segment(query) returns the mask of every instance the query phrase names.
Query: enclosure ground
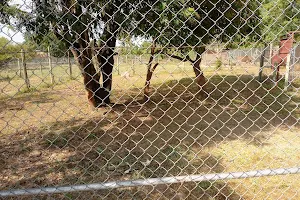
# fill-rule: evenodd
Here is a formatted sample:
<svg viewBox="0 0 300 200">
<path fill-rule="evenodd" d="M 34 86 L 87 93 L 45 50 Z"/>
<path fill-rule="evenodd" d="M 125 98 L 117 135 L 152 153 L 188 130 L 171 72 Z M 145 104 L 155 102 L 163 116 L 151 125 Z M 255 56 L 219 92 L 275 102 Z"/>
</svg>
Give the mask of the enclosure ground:
<svg viewBox="0 0 300 200">
<path fill-rule="evenodd" d="M 79 77 L 71 80 L 66 77 L 58 84 L 44 86 L 40 84 L 34 89 L 24 92 L 5 87 L 5 84 L 19 86 L 23 80 L 4 80 L 0 81 L 1 89 L 8 95 L 2 95 L 0 102 L 0 175 L 0 190 L 88 183 L 194 174 L 199 174 L 254 170 L 259 169 L 292 167 L 299 166 L 300 154 L 300 126 L 299 122 L 300 112 L 299 106 L 300 100 L 300 79 L 294 82 L 293 89 L 284 93 L 282 80 L 277 86 L 269 79 L 260 84 L 256 78 L 259 69 L 255 67 L 242 68 L 238 67 L 232 71 L 228 68 L 213 69 L 205 68 L 205 74 L 208 79 L 208 97 L 201 94 L 192 79 L 193 75 L 192 69 L 186 67 L 179 70 L 166 65 L 158 70 L 152 82 L 152 93 L 151 100 L 145 104 L 141 103 L 145 75 L 135 75 L 128 78 L 115 74 L 112 100 L 117 104 L 110 108 L 103 108 L 95 110 L 88 106 L 84 88 Z M 186 199 L 300 199 L 300 195 L 297 191 L 300 184 L 300 175 L 281 176 L 225 181 L 176 184 L 131 188 L 126 188 L 103 191 L 73 193 L 38 197 L 48 199 L 62 196 L 68 199 L 85 198 L 138 199 Z M 39 79 L 33 79 L 32 83 L 39 83 Z M 4 81 L 10 81 L 14 84 L 8 84 Z"/>
</svg>

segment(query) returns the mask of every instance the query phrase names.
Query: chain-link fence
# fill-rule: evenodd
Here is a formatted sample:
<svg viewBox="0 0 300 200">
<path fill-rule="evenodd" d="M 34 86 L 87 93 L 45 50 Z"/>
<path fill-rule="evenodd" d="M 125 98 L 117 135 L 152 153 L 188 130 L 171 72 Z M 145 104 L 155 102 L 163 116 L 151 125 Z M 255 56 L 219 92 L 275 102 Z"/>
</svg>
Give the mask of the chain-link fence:
<svg viewBox="0 0 300 200">
<path fill-rule="evenodd" d="M 187 0 L 164 0 L 160 1 L 138 0 L 84 0 L 1 0 L 0 6 L 0 197 L 6 199 L 219 199 L 299 199 L 300 111 L 299 107 L 300 99 L 299 49 L 300 35 L 300 2 L 296 0 Z"/>
</svg>

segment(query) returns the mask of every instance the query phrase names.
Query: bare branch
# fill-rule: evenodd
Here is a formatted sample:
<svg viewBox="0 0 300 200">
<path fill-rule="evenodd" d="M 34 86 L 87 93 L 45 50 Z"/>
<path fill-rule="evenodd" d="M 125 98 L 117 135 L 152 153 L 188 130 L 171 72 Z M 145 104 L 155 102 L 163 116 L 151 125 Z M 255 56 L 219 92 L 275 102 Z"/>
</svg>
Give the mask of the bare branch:
<svg viewBox="0 0 300 200">
<path fill-rule="evenodd" d="M 152 74 L 153 73 L 159 64 L 160 63 L 156 63 L 151 70 Z"/>
<path fill-rule="evenodd" d="M 181 57 L 173 54 L 165 53 L 164 54 L 166 55 L 175 59 L 176 59 L 180 60 L 184 62 L 188 61 L 193 62 L 193 60 L 188 56 L 190 55 L 184 56 L 186 57 Z"/>
</svg>

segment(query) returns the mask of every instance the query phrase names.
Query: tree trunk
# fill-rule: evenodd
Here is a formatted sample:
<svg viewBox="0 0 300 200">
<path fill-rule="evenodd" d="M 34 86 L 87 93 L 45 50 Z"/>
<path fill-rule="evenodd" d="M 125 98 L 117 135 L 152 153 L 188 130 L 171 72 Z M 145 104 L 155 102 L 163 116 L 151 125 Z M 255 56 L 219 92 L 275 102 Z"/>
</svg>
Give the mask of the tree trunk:
<svg viewBox="0 0 300 200">
<path fill-rule="evenodd" d="M 116 38 L 113 34 L 107 33 L 109 40 L 106 41 L 106 42 L 100 49 L 97 56 L 98 61 L 100 64 L 100 69 L 103 79 L 103 88 L 101 88 L 102 94 L 101 98 L 103 101 L 103 105 L 111 103 L 110 98 L 110 96 L 112 88 L 112 81 L 113 77 L 112 76 L 114 64 L 115 63 L 114 58 L 115 53 L 114 51 L 116 44 Z"/>
<path fill-rule="evenodd" d="M 206 90 L 206 80 L 203 73 L 200 68 L 201 61 L 201 59 L 202 61 L 201 56 L 198 55 L 196 59 L 192 64 L 194 72 L 196 77 L 196 81 L 198 85 L 200 90 Z"/>
<path fill-rule="evenodd" d="M 153 73 L 158 65 L 158 63 L 157 63 L 152 67 L 154 68 L 151 68 L 152 64 L 151 63 L 150 67 L 148 67 L 147 73 L 145 86 L 144 91 L 144 100 L 145 102 L 149 100 L 150 96 L 150 82 L 152 78 Z"/>
<path fill-rule="evenodd" d="M 103 98 L 103 103 L 108 104 L 112 103 L 111 102 L 110 99 L 110 95 L 112 87 L 112 75 L 114 63 L 114 56 L 113 58 L 114 52 L 110 49 L 106 50 L 104 50 L 104 51 L 100 56 L 100 68 L 103 79 L 103 85 L 102 92 L 107 94 L 101 98 Z"/>
<path fill-rule="evenodd" d="M 97 71 L 92 61 L 93 55 L 91 49 L 85 49 L 82 53 L 76 60 L 78 60 L 84 80 L 84 84 L 86 89 L 88 93 L 88 99 L 91 104 L 95 107 L 104 106 L 110 104 L 110 94 L 112 86 L 112 73 L 114 62 L 113 53 L 107 53 L 101 54 L 101 64 L 100 68 L 103 78 L 103 87 L 101 87 L 100 82 L 100 75 Z M 74 56 L 75 57 L 76 53 Z"/>
<path fill-rule="evenodd" d="M 144 90 L 144 100 L 145 102 L 149 100 L 150 96 L 149 93 L 150 95 L 150 82 L 152 78 L 153 73 L 156 68 L 158 65 L 158 63 L 156 63 L 153 67 L 152 69 L 152 64 L 154 59 L 155 51 L 155 41 L 154 41 L 151 48 L 151 54 L 147 67 L 147 72 L 145 85 Z"/>
<path fill-rule="evenodd" d="M 201 57 L 204 52 L 205 52 L 205 48 L 203 47 L 199 47 L 195 49 L 195 50 L 197 54 L 196 59 L 194 60 L 191 59 L 189 55 L 184 56 L 186 57 L 182 57 L 172 54 L 164 53 L 167 55 L 171 57 L 181 61 L 183 62 L 188 61 L 192 63 L 193 68 L 196 78 L 197 85 L 198 85 L 200 90 L 206 90 L 206 80 L 203 73 L 200 68 L 201 60 L 202 60 Z"/>
<path fill-rule="evenodd" d="M 101 90 L 100 89 L 100 82 L 99 84 L 100 77 L 95 68 L 91 60 L 92 56 L 92 52 L 91 49 L 85 49 L 76 59 L 79 63 L 84 80 L 84 84 L 88 94 L 88 99 L 92 106 L 96 107 L 102 104 L 103 102 L 102 98 L 101 98 L 103 95 Z M 73 53 L 74 57 L 76 56 Z"/>
<path fill-rule="evenodd" d="M 89 45 L 88 40 L 89 42 L 88 34 L 86 33 L 82 33 L 81 37 L 71 50 L 77 63 L 78 63 L 83 77 L 85 88 L 87 91 L 88 100 L 91 104 L 93 107 L 97 107 L 103 104 L 104 100 L 107 95 L 107 93 L 101 89 L 101 86 L 99 82 L 100 80 L 100 75 L 98 74 L 92 61 L 93 56 L 93 52 Z"/>
</svg>

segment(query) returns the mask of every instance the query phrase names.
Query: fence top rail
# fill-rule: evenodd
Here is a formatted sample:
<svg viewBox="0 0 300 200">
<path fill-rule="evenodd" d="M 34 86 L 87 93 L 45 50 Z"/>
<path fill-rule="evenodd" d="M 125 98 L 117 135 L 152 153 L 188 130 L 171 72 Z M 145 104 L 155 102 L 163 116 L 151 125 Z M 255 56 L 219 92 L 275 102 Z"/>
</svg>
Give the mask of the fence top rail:
<svg viewBox="0 0 300 200">
<path fill-rule="evenodd" d="M 50 187 L 27 189 L 12 190 L 0 191 L 0 197 L 31 195 L 52 194 L 57 193 L 76 192 L 83 191 L 102 190 L 129 187 L 143 186 L 180 183 L 190 182 L 213 181 L 231 179 L 235 179 L 250 178 L 270 176 L 280 175 L 295 174 L 300 174 L 300 167 L 293 167 L 295 168 L 290 168 L 268 169 L 240 172 L 222 173 L 199 175 L 178 176 L 158 178 L 153 178 L 134 180 L 119 181 L 115 181 L 104 183 L 85 184 L 69 186 Z"/>
</svg>

